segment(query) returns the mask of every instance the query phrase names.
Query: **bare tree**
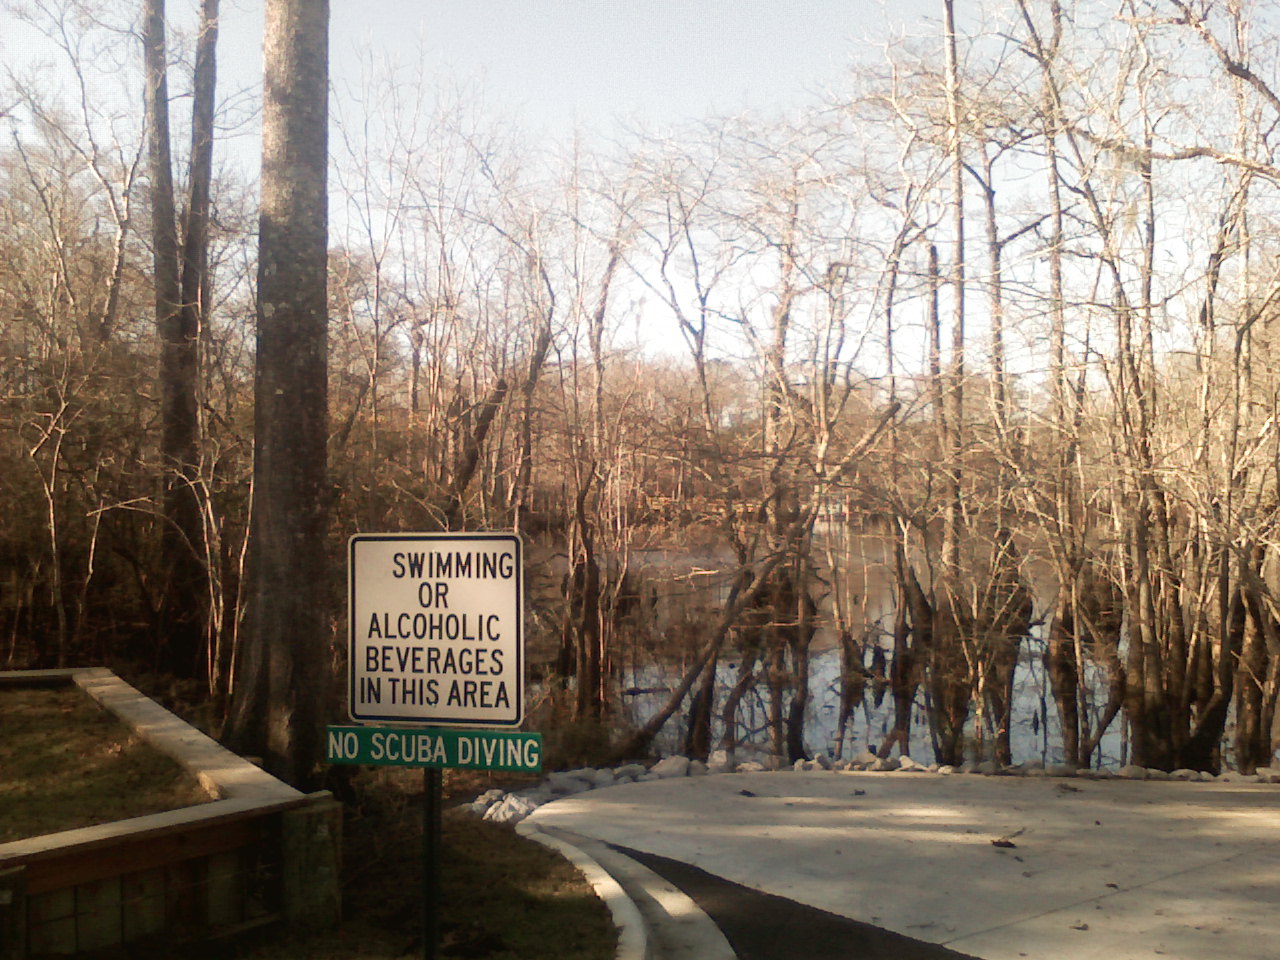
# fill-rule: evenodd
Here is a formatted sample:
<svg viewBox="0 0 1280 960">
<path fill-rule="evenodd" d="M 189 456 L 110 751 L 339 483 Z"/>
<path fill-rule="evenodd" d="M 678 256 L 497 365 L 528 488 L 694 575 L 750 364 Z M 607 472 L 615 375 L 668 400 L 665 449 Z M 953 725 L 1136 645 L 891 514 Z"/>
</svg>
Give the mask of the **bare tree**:
<svg viewBox="0 0 1280 960">
<path fill-rule="evenodd" d="M 161 456 L 164 473 L 161 537 L 161 566 L 165 580 L 156 628 L 160 662 L 167 671 L 185 678 L 208 672 L 209 651 L 205 648 L 210 602 L 200 484 L 199 349 L 202 312 L 208 300 L 208 229 L 212 167 L 218 1 L 203 0 L 194 76 L 192 136 L 187 202 L 179 240 L 172 171 L 165 10 L 164 0 L 144 0 L 143 35 L 156 323 L 161 345 Z"/>
</svg>

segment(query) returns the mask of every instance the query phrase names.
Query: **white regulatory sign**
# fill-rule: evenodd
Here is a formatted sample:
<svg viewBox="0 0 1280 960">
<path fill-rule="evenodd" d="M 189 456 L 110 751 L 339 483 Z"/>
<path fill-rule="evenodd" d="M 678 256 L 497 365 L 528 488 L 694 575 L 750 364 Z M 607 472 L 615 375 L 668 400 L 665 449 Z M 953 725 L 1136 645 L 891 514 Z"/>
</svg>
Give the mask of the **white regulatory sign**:
<svg viewBox="0 0 1280 960">
<path fill-rule="evenodd" d="M 515 533 L 387 534 L 357 534 L 349 540 L 349 712 L 353 720 L 504 726 L 519 726 L 524 713 L 523 580 L 521 541 Z"/>
</svg>

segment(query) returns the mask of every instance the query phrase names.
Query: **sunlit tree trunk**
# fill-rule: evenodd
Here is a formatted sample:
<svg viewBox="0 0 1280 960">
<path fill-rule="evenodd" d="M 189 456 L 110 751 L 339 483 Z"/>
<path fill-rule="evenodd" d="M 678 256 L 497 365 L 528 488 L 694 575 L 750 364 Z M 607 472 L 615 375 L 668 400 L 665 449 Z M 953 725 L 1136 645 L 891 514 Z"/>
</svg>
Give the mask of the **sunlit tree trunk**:
<svg viewBox="0 0 1280 960">
<path fill-rule="evenodd" d="M 322 751 L 322 724 L 332 700 L 327 654 L 332 638 L 328 533 L 327 432 L 327 184 L 328 0 L 270 0 L 266 3 L 262 187 L 259 246 L 257 371 L 255 385 L 255 498 L 250 540 L 247 634 L 233 696 L 227 739 L 238 751 L 260 755 L 270 771 L 296 786 L 312 782 Z"/>
</svg>

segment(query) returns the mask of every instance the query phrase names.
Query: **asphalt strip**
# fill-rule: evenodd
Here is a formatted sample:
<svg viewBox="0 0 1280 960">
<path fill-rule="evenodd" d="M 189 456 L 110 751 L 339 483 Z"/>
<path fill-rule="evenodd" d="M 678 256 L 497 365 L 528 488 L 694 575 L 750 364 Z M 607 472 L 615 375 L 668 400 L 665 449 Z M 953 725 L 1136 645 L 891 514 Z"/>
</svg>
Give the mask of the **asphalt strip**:
<svg viewBox="0 0 1280 960">
<path fill-rule="evenodd" d="M 762 893 L 714 875 L 686 863 L 611 843 L 613 848 L 644 865 L 681 889 L 715 922 L 741 960 L 973 960 L 977 958 L 935 944 L 927 943 L 778 896 Z"/>
</svg>

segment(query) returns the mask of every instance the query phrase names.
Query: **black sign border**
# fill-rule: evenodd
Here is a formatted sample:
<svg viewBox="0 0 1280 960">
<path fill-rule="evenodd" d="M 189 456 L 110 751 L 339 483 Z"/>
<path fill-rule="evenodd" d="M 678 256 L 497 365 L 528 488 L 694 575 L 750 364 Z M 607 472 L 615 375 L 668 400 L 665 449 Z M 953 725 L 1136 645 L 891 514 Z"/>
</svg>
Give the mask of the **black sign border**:
<svg viewBox="0 0 1280 960">
<path fill-rule="evenodd" d="M 525 692 L 524 579 L 523 542 L 518 532 L 410 532 L 355 534 L 349 537 L 347 574 L 348 584 L 348 715 L 354 723 L 390 723 L 457 728 L 519 728 L 525 721 Z M 514 545 L 516 572 L 515 580 L 516 596 L 516 718 L 512 720 L 451 719 L 438 717 L 408 717 L 401 715 L 380 716 L 355 714 L 356 696 L 356 660 L 353 653 L 356 644 L 355 603 L 355 555 L 357 543 L 387 541 L 509 542 Z"/>
</svg>

